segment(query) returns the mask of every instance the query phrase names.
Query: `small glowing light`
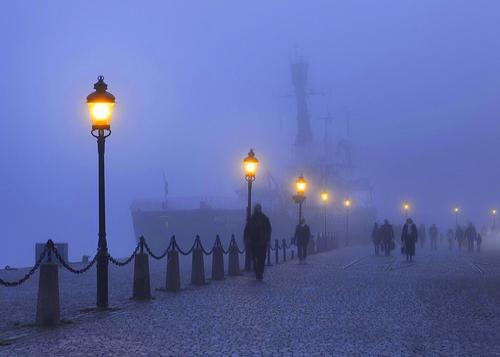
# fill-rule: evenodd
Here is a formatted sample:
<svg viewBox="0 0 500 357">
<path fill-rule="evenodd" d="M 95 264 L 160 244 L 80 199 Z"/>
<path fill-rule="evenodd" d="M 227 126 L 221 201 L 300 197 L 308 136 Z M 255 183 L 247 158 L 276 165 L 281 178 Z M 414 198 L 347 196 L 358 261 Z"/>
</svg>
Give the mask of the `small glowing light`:
<svg viewBox="0 0 500 357">
<path fill-rule="evenodd" d="M 320 194 L 321 199 L 324 203 L 328 202 L 329 198 L 329 193 L 325 191 Z"/>
<path fill-rule="evenodd" d="M 453 213 L 459 213 L 460 209 L 457 207 L 455 207 L 453 211 L 455 212 Z"/>
<path fill-rule="evenodd" d="M 406 201 L 403 205 L 403 208 L 405 211 L 409 211 L 410 207 L 409 203 L 407 202 Z"/>
<path fill-rule="evenodd" d="M 109 129 L 113 110 L 115 105 L 115 97 L 111 93 L 107 92 L 107 85 L 104 81 L 104 76 L 98 76 L 98 82 L 94 84 L 95 91 L 87 96 L 87 102 L 91 121 L 93 130 L 96 129 Z"/>
<path fill-rule="evenodd" d="M 347 198 L 344 202 L 344 206 L 347 208 L 348 208 L 352 205 L 352 201 L 348 199 Z"/>
<path fill-rule="evenodd" d="M 496 215 L 497 214 L 497 210 L 496 209 L 492 209 L 492 211 L 491 211 L 493 215 Z"/>
<path fill-rule="evenodd" d="M 243 160 L 245 173 L 247 179 L 254 179 L 258 166 L 259 162 L 255 156 L 253 149 L 252 148 L 249 152 L 247 157 Z"/>
<path fill-rule="evenodd" d="M 301 174 L 297 180 L 295 184 L 296 184 L 297 193 L 301 195 L 304 194 L 307 188 L 307 182 L 304 178 L 302 174 Z"/>
</svg>

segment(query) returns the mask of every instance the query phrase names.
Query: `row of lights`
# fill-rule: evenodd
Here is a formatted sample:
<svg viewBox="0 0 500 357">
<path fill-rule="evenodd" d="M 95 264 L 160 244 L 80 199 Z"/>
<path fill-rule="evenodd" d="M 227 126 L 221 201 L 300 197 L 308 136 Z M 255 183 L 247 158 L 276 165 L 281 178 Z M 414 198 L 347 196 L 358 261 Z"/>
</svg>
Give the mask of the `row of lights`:
<svg viewBox="0 0 500 357">
<path fill-rule="evenodd" d="M 243 161 L 244 165 L 245 177 L 249 183 L 254 181 L 256 176 L 256 172 L 258 168 L 259 161 L 255 156 L 253 149 L 251 149 L 246 157 Z M 305 194 L 307 190 L 308 184 L 302 173 L 295 182 L 296 194 L 293 196 L 295 201 L 300 204 L 303 203 L 306 197 Z M 322 191 L 320 194 L 320 199 L 324 204 L 328 204 L 330 197 L 329 193 L 326 191 Z M 351 207 L 352 203 L 351 199 L 345 199 L 343 202 L 344 206 L 347 208 Z"/>
</svg>

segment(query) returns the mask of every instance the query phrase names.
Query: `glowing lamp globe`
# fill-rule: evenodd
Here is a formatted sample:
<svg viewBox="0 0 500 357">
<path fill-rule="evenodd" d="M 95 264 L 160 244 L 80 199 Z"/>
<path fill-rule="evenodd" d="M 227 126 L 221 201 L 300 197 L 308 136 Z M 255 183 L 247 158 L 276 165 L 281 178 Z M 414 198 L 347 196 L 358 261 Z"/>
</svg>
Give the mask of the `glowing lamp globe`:
<svg viewBox="0 0 500 357">
<path fill-rule="evenodd" d="M 344 206 L 347 208 L 351 207 L 352 203 L 351 200 L 347 199 L 344 201 Z"/>
<path fill-rule="evenodd" d="M 259 162 L 257 158 L 256 158 L 253 150 L 252 148 L 249 152 L 247 157 L 243 160 L 244 164 L 244 169 L 246 177 L 246 178 L 251 180 L 255 179 L 255 175 L 258 167 Z"/>
<path fill-rule="evenodd" d="M 320 197 L 323 203 L 327 203 L 329 199 L 329 193 L 325 191 L 320 194 Z"/>
<path fill-rule="evenodd" d="M 453 211 L 455 212 L 453 213 L 459 213 L 460 209 L 457 207 L 455 207 Z"/>
<path fill-rule="evenodd" d="M 492 209 L 491 213 L 494 215 L 498 214 L 497 213 L 497 210 L 496 209 Z"/>
<path fill-rule="evenodd" d="M 107 92 L 107 85 L 104 81 L 104 76 L 99 76 L 97 81 L 94 85 L 95 91 L 87 96 L 87 103 L 93 130 L 109 130 L 113 111 L 115 103 L 115 97 L 111 93 Z"/>
<path fill-rule="evenodd" d="M 409 204 L 405 202 L 403 206 L 403 209 L 406 211 L 408 211 L 410 208 Z"/>
<path fill-rule="evenodd" d="M 305 192 L 307 188 L 307 182 L 304 178 L 302 173 L 296 181 L 295 184 L 297 192 L 300 195 L 304 195 Z"/>
</svg>

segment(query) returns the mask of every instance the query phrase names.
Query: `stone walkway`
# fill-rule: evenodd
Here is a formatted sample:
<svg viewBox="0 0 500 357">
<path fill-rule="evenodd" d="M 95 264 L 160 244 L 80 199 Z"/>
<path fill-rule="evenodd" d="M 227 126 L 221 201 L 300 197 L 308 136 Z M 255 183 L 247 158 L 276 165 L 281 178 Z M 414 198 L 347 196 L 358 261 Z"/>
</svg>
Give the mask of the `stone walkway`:
<svg viewBox="0 0 500 357">
<path fill-rule="evenodd" d="M 248 275 L 210 283 L 203 287 L 186 287 L 179 293 L 173 294 L 156 291 L 154 301 L 140 303 L 130 301 L 132 269 L 111 270 L 111 303 L 118 310 L 101 313 L 79 313 L 80 309 L 94 305 L 95 271 L 76 277 L 63 273 L 61 279 L 61 300 L 63 315 L 69 321 L 59 328 L 43 329 L 23 326 L 33 320 L 36 295 L 36 280 L 16 289 L 0 289 L 2 300 L 1 308 L 0 355 L 63 356 L 125 356 L 268 355 L 411 356 L 500 356 L 500 251 L 484 245 L 482 254 L 450 252 L 443 247 L 438 251 L 418 250 L 416 263 L 406 263 L 399 254 L 392 257 L 374 257 L 370 247 L 356 247 L 311 256 L 307 265 L 297 265 L 297 260 L 269 268 L 261 284 Z M 152 287 L 164 285 L 164 263 L 152 265 Z"/>
</svg>

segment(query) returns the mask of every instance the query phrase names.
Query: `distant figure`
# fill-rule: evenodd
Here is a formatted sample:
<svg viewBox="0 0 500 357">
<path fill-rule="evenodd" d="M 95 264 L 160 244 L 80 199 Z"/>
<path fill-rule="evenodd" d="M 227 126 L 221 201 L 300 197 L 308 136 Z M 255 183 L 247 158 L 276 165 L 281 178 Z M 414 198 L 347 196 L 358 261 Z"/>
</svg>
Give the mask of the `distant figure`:
<svg viewBox="0 0 500 357">
<path fill-rule="evenodd" d="M 244 232 L 245 241 L 247 241 L 252 253 L 252 258 L 255 269 L 256 279 L 262 282 L 263 277 L 267 248 L 268 243 L 269 245 L 272 230 L 270 222 L 267 216 L 262 212 L 262 208 L 260 204 L 256 204 L 252 215 L 246 224 Z"/>
<path fill-rule="evenodd" d="M 429 233 L 431 245 L 431 249 L 437 249 L 437 244 L 438 236 L 439 232 L 435 224 L 431 224 L 433 225 L 429 228 Z"/>
<path fill-rule="evenodd" d="M 413 222 L 411 218 L 408 218 L 405 225 L 404 225 L 401 237 L 402 244 L 404 245 L 404 252 L 406 255 L 406 260 L 411 262 L 415 253 L 415 246 L 418 239 L 418 233 L 416 225 Z"/>
<path fill-rule="evenodd" d="M 420 245 L 422 249 L 425 245 L 426 240 L 427 236 L 426 228 L 424 224 L 420 224 L 419 228 L 418 229 L 418 235 L 420 239 Z"/>
<path fill-rule="evenodd" d="M 476 242 L 477 240 L 477 252 L 480 252 L 481 248 L 482 240 L 482 236 L 479 232 L 477 235 Z"/>
<path fill-rule="evenodd" d="M 387 219 L 383 221 L 385 222 L 384 223 L 380 228 L 380 235 L 382 239 L 383 248 L 386 256 L 389 256 L 391 251 L 394 247 L 394 231 L 392 225 L 390 225 Z"/>
<path fill-rule="evenodd" d="M 299 225 L 296 226 L 295 235 L 295 239 L 297 247 L 299 260 L 299 264 L 304 263 L 307 255 L 307 246 L 308 246 L 311 234 L 310 229 L 306 222 L 304 218 L 302 218 Z"/>
<path fill-rule="evenodd" d="M 380 235 L 378 223 L 375 223 L 373 228 L 371 236 L 375 251 L 375 255 L 378 256 L 380 248 Z"/>
<path fill-rule="evenodd" d="M 459 251 L 461 251 L 464 241 L 464 232 L 463 228 L 459 225 L 457 225 L 455 231 L 455 238 L 457 242 Z"/>
<path fill-rule="evenodd" d="M 448 229 L 447 235 L 448 245 L 449 246 L 449 250 L 452 250 L 453 248 L 453 243 L 455 236 L 455 234 L 452 229 Z"/>
<path fill-rule="evenodd" d="M 465 231 L 465 237 L 467 241 L 468 245 L 468 251 L 470 252 L 474 252 L 474 242 L 476 241 L 477 237 L 477 233 L 475 228 L 473 224 L 471 223 L 469 223 Z"/>
</svg>

